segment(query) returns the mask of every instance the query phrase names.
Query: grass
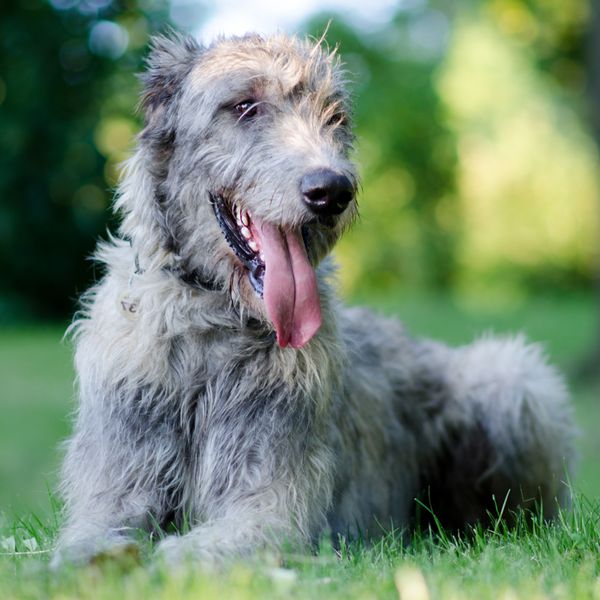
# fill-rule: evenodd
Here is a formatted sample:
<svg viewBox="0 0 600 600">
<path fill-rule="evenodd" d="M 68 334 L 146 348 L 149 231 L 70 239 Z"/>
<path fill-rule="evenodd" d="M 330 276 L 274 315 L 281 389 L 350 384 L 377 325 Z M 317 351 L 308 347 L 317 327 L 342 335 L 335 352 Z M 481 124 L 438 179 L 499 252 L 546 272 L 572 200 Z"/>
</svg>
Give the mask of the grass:
<svg viewBox="0 0 600 600">
<path fill-rule="evenodd" d="M 600 598 L 600 467 L 596 464 L 600 443 L 596 433 L 600 424 L 600 397 L 596 386 L 572 381 L 577 418 L 583 433 L 580 440 L 581 466 L 574 483 L 575 505 L 553 524 L 520 522 L 514 530 L 506 530 L 501 523 L 487 531 L 476 529 L 468 539 L 457 539 L 440 532 L 419 534 L 408 545 L 393 533 L 369 548 L 355 543 L 340 556 L 324 541 L 317 556 L 286 554 L 282 565 L 275 557 L 262 555 L 253 561 L 239 564 L 218 575 L 185 569 L 174 574 L 152 567 L 148 560 L 141 567 L 115 562 L 52 575 L 47 568 L 48 553 L 58 529 L 58 507 L 47 490 L 54 489 L 60 454 L 56 445 L 69 433 L 69 413 L 74 409 L 70 347 L 60 343 L 62 326 L 6 328 L 0 332 L 0 599 L 54 598 L 85 598 L 398 598 L 406 599 L 445 598 L 559 599 Z M 479 332 L 524 330 L 530 338 L 544 342 L 553 361 L 568 371 L 586 351 L 596 327 L 592 298 L 540 299 L 506 310 L 467 307 L 444 298 L 408 298 L 392 303 L 388 297 L 368 299 L 379 310 L 400 315 L 414 333 L 433 336 L 455 344 L 466 343 Z"/>
</svg>

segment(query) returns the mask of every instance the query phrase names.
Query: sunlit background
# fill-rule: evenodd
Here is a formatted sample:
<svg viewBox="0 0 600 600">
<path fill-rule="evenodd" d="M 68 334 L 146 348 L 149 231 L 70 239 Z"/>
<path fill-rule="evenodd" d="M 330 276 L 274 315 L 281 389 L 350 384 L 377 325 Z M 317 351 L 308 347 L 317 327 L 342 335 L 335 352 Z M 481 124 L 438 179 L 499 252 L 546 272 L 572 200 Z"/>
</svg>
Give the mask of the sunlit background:
<svg viewBox="0 0 600 600">
<path fill-rule="evenodd" d="M 356 104 L 357 158 L 362 173 L 361 219 L 338 247 L 340 289 L 347 302 L 363 302 L 404 319 L 413 332 L 463 344 L 482 330 L 525 330 L 530 338 L 546 343 L 550 356 L 569 376 L 582 429 L 579 490 L 600 495 L 599 442 L 594 434 L 600 424 L 600 396 L 597 381 L 600 365 L 600 301 L 595 282 L 600 265 L 600 185 L 598 151 L 600 127 L 600 18 L 588 0 L 372 0 L 363 3 L 346 0 L 278 0 L 205 2 L 182 0 L 16 0 L 0 4 L 0 418 L 0 511 L 22 512 L 24 506 L 46 501 L 45 485 L 56 485 L 57 441 L 66 435 L 73 396 L 69 345 L 59 345 L 61 333 L 74 309 L 77 296 L 99 275 L 89 257 L 97 240 L 117 225 L 109 210 L 121 163 L 129 153 L 141 119 L 134 111 L 139 87 L 135 75 L 142 67 L 149 35 L 173 25 L 208 43 L 215 35 L 279 30 L 326 37 L 329 46 L 337 45 L 349 72 Z"/>
</svg>

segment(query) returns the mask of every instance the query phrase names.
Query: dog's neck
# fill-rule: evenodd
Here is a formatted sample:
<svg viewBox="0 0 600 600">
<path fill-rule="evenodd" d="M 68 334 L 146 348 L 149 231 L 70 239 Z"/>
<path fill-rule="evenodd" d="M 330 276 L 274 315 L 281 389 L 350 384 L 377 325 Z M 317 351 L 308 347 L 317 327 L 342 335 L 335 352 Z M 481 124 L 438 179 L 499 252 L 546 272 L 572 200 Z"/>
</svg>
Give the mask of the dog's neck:
<svg viewBox="0 0 600 600">
<path fill-rule="evenodd" d="M 173 255 L 173 259 L 166 264 L 162 266 L 162 270 L 173 275 L 183 284 L 192 288 L 197 291 L 216 292 L 222 291 L 222 287 L 217 282 L 214 278 L 198 269 L 190 269 L 186 267 L 183 260 L 177 255 Z M 135 251 L 134 260 L 134 276 L 139 276 L 144 274 L 146 270 L 141 264 L 139 253 Z M 128 242 L 133 249 L 133 243 L 130 237 Z"/>
<path fill-rule="evenodd" d="M 167 276 L 173 277 L 183 286 L 187 287 L 197 292 L 220 294 L 226 293 L 226 288 L 213 277 L 203 272 L 199 269 L 187 269 L 183 260 L 178 255 L 172 255 L 171 259 L 158 268 Z M 250 315 L 246 315 L 243 319 L 243 327 L 254 331 L 265 330 L 270 341 L 274 343 L 276 335 L 258 319 Z M 135 298 L 135 294 L 131 296 L 125 291 L 120 298 L 121 307 L 130 319 L 138 312 L 138 302 Z M 130 280 L 130 284 L 134 277 L 142 277 L 148 270 L 142 266 L 143 261 L 140 260 L 140 255 L 136 252 L 133 257 L 134 261 L 133 270 Z M 229 298 L 226 305 L 231 309 L 232 303 Z M 236 317 L 233 322 L 237 325 L 241 324 Z M 129 244 L 133 248 L 132 240 L 128 240 Z"/>
</svg>

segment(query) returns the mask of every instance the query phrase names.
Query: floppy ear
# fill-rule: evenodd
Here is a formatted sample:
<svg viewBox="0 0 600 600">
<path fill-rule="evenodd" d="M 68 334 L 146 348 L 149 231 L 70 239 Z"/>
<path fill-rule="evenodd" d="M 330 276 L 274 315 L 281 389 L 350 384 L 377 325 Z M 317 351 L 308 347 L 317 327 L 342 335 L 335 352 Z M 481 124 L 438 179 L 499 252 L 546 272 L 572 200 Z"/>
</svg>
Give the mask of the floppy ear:
<svg viewBox="0 0 600 600">
<path fill-rule="evenodd" d="M 153 37 L 150 42 L 150 52 L 146 60 L 146 70 L 140 77 L 143 85 L 143 89 L 140 105 L 144 112 L 147 124 L 152 121 L 163 112 L 164 108 L 171 102 L 181 88 L 183 81 L 190 71 L 194 63 L 194 59 L 200 55 L 202 49 L 195 39 L 187 35 L 172 31 L 165 35 L 158 35 Z"/>
<path fill-rule="evenodd" d="M 143 86 L 140 105 L 145 117 L 145 126 L 140 135 L 139 142 L 144 148 L 144 162 L 154 184 L 154 217 L 162 231 L 164 247 L 172 250 L 176 248 L 176 225 L 170 217 L 169 210 L 168 193 L 164 185 L 174 149 L 177 112 L 176 107 L 177 98 L 183 88 L 184 81 L 195 64 L 195 60 L 202 52 L 200 45 L 192 38 L 176 32 L 169 32 L 168 35 L 161 35 L 153 37 L 150 42 L 150 51 L 146 60 L 146 71 L 140 76 Z"/>
</svg>

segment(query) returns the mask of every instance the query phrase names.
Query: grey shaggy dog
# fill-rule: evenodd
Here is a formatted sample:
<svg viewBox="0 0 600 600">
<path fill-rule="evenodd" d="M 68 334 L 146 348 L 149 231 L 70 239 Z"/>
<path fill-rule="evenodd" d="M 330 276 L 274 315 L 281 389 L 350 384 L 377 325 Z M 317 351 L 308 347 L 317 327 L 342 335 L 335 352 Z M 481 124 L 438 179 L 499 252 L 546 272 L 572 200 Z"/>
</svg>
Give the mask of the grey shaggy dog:
<svg viewBox="0 0 600 600">
<path fill-rule="evenodd" d="M 184 36 L 154 38 L 141 97 L 146 123 L 126 168 L 116 206 L 123 218 L 120 235 L 99 247 L 98 256 L 107 268 L 103 280 L 85 296 L 82 313 L 74 324 L 80 404 L 62 473 L 66 518 L 53 564 L 88 561 L 99 554 L 133 548 L 139 529 L 157 534 L 189 524 L 188 533 L 162 536 L 157 553 L 172 565 L 189 557 L 205 565 L 287 543 L 310 549 L 326 531 L 336 540 L 374 537 L 391 528 L 409 530 L 428 514 L 417 510 L 416 497 L 433 510 L 445 527 L 459 530 L 486 519 L 506 502 L 505 517 L 518 506 L 535 508 L 550 518 L 568 495 L 563 479 L 572 461 L 573 426 L 564 381 L 545 361 L 539 347 L 525 344 L 522 338 L 486 338 L 457 349 L 408 336 L 400 324 L 360 309 L 343 308 L 333 292 L 330 249 L 356 216 L 357 173 L 349 157 L 353 140 L 346 83 L 338 59 L 320 44 L 283 36 L 249 36 L 218 40 L 206 49 Z"/>
</svg>

